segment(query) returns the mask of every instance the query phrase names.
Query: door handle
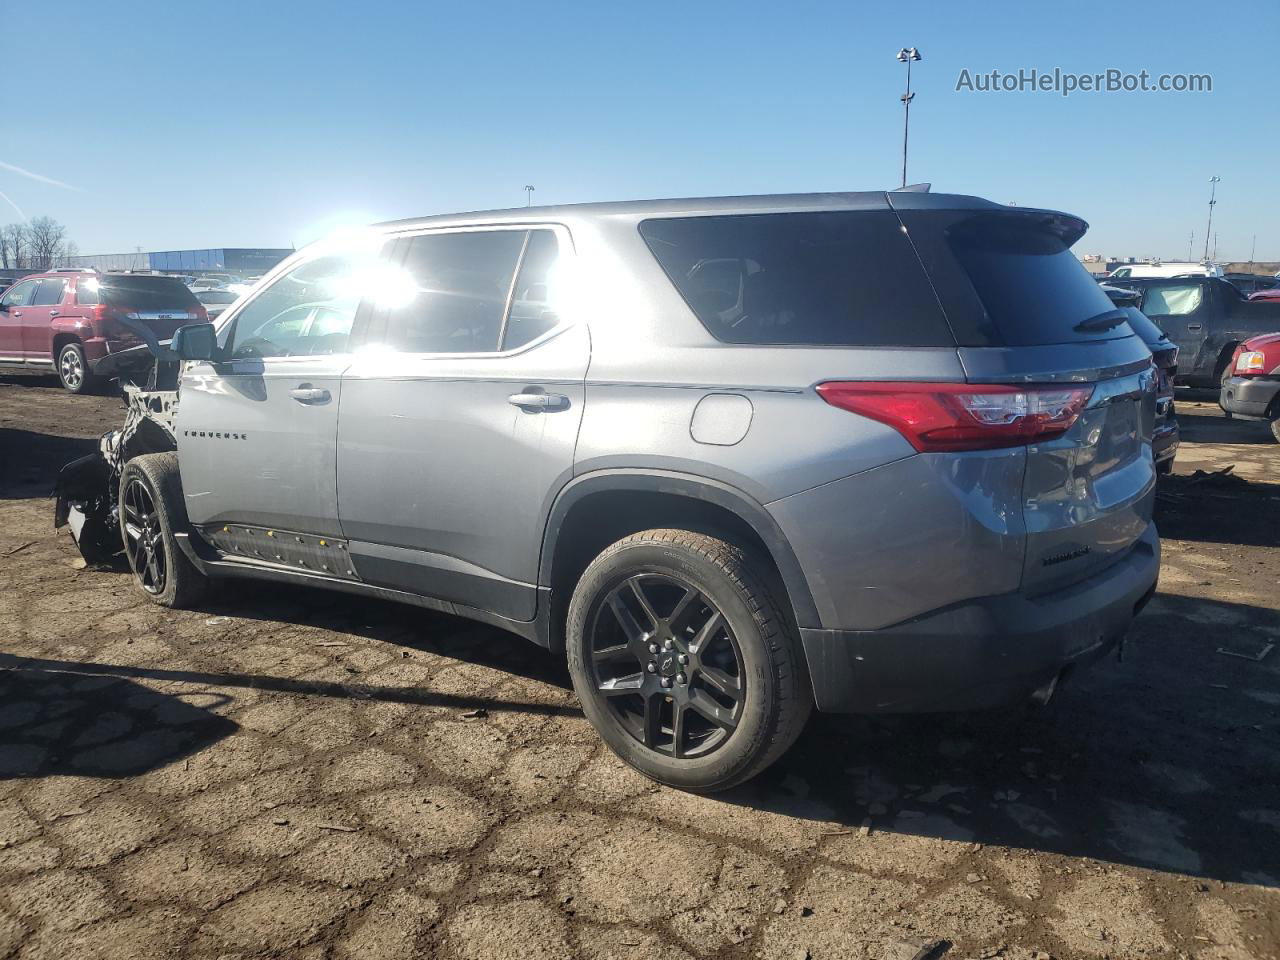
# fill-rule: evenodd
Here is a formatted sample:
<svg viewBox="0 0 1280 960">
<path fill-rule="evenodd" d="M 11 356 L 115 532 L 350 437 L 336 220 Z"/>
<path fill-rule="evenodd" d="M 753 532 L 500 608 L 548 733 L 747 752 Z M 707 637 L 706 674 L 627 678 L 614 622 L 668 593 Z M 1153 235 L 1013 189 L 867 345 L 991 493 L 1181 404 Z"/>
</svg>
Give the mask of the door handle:
<svg viewBox="0 0 1280 960">
<path fill-rule="evenodd" d="M 508 402 L 522 409 L 533 411 L 542 410 L 556 410 L 568 407 L 569 403 L 568 397 L 558 394 L 534 393 L 511 394 L 508 398 Z"/>
<path fill-rule="evenodd" d="M 331 398 L 330 392 L 323 388 L 315 388 L 308 384 L 303 384 L 298 387 L 290 390 L 290 396 L 301 403 L 315 405 L 327 403 Z"/>
<path fill-rule="evenodd" d="M 22 315 L 21 311 L 15 310 L 11 311 L 11 313 L 12 317 L 18 317 L 22 316 Z"/>
<path fill-rule="evenodd" d="M 1202 325 L 1198 323 L 1191 323 L 1187 324 L 1187 331 L 1197 331 L 1201 329 Z"/>
</svg>

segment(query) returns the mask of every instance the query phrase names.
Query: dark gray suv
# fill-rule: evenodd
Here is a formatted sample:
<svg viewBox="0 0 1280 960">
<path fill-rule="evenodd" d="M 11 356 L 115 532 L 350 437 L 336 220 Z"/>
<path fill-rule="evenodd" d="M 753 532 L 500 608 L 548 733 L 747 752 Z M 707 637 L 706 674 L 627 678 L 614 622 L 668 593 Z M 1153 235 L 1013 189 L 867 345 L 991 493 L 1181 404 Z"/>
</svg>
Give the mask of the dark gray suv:
<svg viewBox="0 0 1280 960">
<path fill-rule="evenodd" d="M 253 577 L 389 598 L 495 623 L 566 657 L 584 711 L 616 753 L 653 778 L 696 791 L 726 788 L 764 769 L 796 739 L 811 711 L 932 711 L 982 707 L 1051 693 L 1064 671 L 1114 648 L 1155 587 L 1160 549 L 1151 518 L 1154 484 L 1151 437 L 1155 390 L 1150 353 L 1068 249 L 1087 229 L 1078 217 L 957 196 L 877 192 L 659 201 L 523 209 L 395 222 L 307 248 L 279 266 L 217 322 L 182 329 L 172 343 L 183 364 L 158 364 L 145 389 L 129 388 L 129 421 L 102 441 L 103 456 L 65 470 L 58 509 L 89 553 L 121 543 L 143 591 L 163 605 L 194 604 L 210 578 Z"/>
</svg>

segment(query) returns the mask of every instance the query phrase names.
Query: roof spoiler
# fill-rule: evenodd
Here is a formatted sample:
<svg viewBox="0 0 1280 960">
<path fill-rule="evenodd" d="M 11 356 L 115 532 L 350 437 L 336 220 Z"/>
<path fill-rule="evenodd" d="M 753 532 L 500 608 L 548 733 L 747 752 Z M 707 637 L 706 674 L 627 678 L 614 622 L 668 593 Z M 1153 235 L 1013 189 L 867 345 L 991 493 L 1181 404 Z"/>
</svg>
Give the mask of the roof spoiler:
<svg viewBox="0 0 1280 960">
<path fill-rule="evenodd" d="M 931 188 L 931 183 L 925 182 L 906 185 L 895 189 L 889 192 L 900 193 L 904 192 L 917 193 L 929 193 Z"/>
</svg>

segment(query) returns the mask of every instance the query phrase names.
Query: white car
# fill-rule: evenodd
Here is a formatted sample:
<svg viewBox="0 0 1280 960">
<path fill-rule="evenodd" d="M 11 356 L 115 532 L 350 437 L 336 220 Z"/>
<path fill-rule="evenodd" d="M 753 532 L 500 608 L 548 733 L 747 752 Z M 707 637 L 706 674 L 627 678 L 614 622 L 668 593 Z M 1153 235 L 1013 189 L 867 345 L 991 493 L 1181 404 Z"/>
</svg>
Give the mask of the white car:
<svg viewBox="0 0 1280 960">
<path fill-rule="evenodd" d="M 1186 262 L 1172 261 L 1170 262 L 1131 264 L 1119 267 L 1107 275 L 1109 279 L 1194 276 L 1209 276 L 1220 277 L 1224 275 L 1220 265 L 1201 262 Z"/>
</svg>

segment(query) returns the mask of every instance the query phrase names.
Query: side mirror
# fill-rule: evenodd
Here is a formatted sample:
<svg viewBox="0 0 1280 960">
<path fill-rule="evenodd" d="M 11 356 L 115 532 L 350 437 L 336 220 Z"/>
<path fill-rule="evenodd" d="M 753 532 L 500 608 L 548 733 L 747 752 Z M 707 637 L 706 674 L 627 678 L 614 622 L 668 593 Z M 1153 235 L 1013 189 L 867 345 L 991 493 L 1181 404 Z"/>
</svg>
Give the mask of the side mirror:
<svg viewBox="0 0 1280 960">
<path fill-rule="evenodd" d="M 218 352 L 218 348 L 215 327 L 210 323 L 200 323 L 181 327 L 174 333 L 170 342 L 170 350 L 182 360 L 214 360 Z"/>
</svg>

